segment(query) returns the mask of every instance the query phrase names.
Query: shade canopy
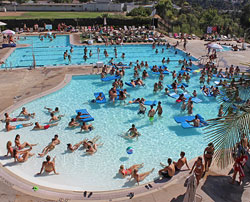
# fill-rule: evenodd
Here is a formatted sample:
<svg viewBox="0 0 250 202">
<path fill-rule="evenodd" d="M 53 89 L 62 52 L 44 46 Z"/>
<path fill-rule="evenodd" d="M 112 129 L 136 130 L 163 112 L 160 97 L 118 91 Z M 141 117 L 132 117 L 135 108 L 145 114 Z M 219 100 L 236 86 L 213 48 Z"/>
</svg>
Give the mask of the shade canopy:
<svg viewBox="0 0 250 202">
<path fill-rule="evenodd" d="M 0 26 L 4 26 L 8 24 L 5 23 L 0 21 Z"/>
<path fill-rule="evenodd" d="M 209 47 L 207 48 L 216 49 L 222 49 L 224 48 L 220 45 L 216 43 L 214 43 L 206 45 Z"/>
<path fill-rule="evenodd" d="M 6 30 L 2 32 L 2 34 L 13 35 L 15 34 L 15 32 L 11 30 Z"/>
</svg>

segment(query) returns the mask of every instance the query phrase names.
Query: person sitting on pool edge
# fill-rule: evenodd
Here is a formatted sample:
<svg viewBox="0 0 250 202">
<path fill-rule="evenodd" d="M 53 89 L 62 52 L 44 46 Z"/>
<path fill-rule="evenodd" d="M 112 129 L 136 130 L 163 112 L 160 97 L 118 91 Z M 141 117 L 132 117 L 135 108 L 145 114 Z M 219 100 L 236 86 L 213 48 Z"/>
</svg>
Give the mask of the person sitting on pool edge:
<svg viewBox="0 0 250 202">
<path fill-rule="evenodd" d="M 48 154 L 46 157 L 46 162 L 45 160 L 42 164 L 42 167 L 39 173 L 36 174 L 38 175 L 42 174 L 43 170 L 45 170 L 45 172 L 49 173 L 53 171 L 54 173 L 54 174 L 58 175 L 59 173 L 56 172 L 55 167 L 55 158 L 57 157 L 54 157 L 52 161 L 51 160 L 50 162 L 51 158 Z"/>
<path fill-rule="evenodd" d="M 35 122 L 35 125 L 33 129 L 31 130 L 45 130 L 51 127 L 56 126 L 59 124 L 57 123 L 44 125 L 44 126 L 41 125 L 37 122 Z"/>
<path fill-rule="evenodd" d="M 68 125 L 68 127 L 72 128 L 80 126 L 80 123 L 75 121 L 74 117 L 73 119 L 72 117 L 71 120 Z"/>
<path fill-rule="evenodd" d="M 144 163 L 140 164 L 136 164 L 132 166 L 127 169 L 124 168 L 124 165 L 121 165 L 119 170 L 118 173 L 120 173 L 123 177 L 124 178 L 127 176 L 131 175 L 135 169 L 138 169 L 143 167 L 144 165 Z"/>
<path fill-rule="evenodd" d="M 34 118 L 35 117 L 35 113 L 28 113 L 27 109 L 24 107 L 23 106 L 22 110 L 18 116 L 24 115 L 22 116 Z"/>
<path fill-rule="evenodd" d="M 174 176 L 175 172 L 175 167 L 173 163 L 172 165 L 172 159 L 170 158 L 168 158 L 168 166 L 166 166 L 162 164 L 161 165 L 166 167 L 162 169 L 158 172 L 160 176 L 162 176 L 166 178 L 172 178 Z"/>
<path fill-rule="evenodd" d="M 11 130 L 18 129 L 25 127 L 28 127 L 33 125 L 33 123 L 20 124 L 18 125 L 12 126 L 11 127 L 10 122 L 6 122 L 5 128 L 7 132 Z"/>
<path fill-rule="evenodd" d="M 52 108 L 49 108 L 45 106 L 44 109 L 45 109 L 49 112 L 55 114 L 55 113 L 59 113 L 59 107 L 55 107 L 55 108 L 54 112 Z"/>
<path fill-rule="evenodd" d="M 81 127 L 80 132 L 84 131 L 82 130 L 86 131 L 90 131 L 94 129 L 95 128 L 91 125 L 93 124 L 89 124 L 89 125 L 85 122 L 83 122 L 83 125 Z"/>
<path fill-rule="evenodd" d="M 188 166 L 186 157 L 185 156 L 185 152 L 182 151 L 180 154 L 181 159 L 180 157 L 177 162 L 174 161 L 173 163 L 175 167 L 175 171 L 180 171 L 181 169 L 184 165 L 184 163 L 187 167 L 189 171 L 190 170 L 189 166 Z"/>
<path fill-rule="evenodd" d="M 13 122 L 22 121 L 26 121 L 30 120 L 29 116 L 28 118 L 21 118 L 15 117 L 17 118 L 11 118 L 8 113 L 5 113 L 4 116 L 5 116 L 5 120 L 1 120 L 4 122 Z"/>
</svg>

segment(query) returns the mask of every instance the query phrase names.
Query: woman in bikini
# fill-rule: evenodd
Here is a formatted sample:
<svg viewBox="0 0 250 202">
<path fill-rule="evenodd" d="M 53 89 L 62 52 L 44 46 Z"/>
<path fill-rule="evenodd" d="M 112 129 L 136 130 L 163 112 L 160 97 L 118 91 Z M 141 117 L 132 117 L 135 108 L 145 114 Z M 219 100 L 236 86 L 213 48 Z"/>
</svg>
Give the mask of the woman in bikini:
<svg viewBox="0 0 250 202">
<path fill-rule="evenodd" d="M 198 157 L 197 162 L 196 160 L 190 172 L 190 175 L 194 169 L 194 173 L 196 177 L 197 183 L 197 187 L 199 184 L 199 182 L 202 176 L 204 170 L 204 166 L 202 162 L 202 157 Z"/>
<path fill-rule="evenodd" d="M 73 146 L 71 146 L 73 145 L 69 143 L 68 145 L 67 143 L 67 150 L 73 152 L 79 148 L 83 143 L 83 141 L 80 141 L 80 142 L 76 144 Z"/>
<path fill-rule="evenodd" d="M 7 150 L 7 154 L 4 156 L 8 156 L 9 153 L 11 157 L 14 157 L 13 151 L 12 142 L 10 141 L 8 141 L 6 146 Z"/>
<path fill-rule="evenodd" d="M 142 181 L 154 171 L 154 167 L 152 170 L 141 174 L 138 174 L 138 169 L 134 169 L 134 171 L 132 172 L 130 180 L 133 178 L 135 179 L 138 185 L 139 185 L 139 182 Z"/>
<path fill-rule="evenodd" d="M 138 169 L 143 167 L 144 165 L 144 163 L 140 164 L 136 164 L 132 166 L 127 169 L 124 168 L 124 165 L 121 165 L 119 171 L 118 171 L 121 175 L 122 173 L 123 178 L 125 178 L 127 176 L 131 175 L 135 169 Z"/>
<path fill-rule="evenodd" d="M 208 171 L 209 168 L 212 162 L 213 155 L 214 153 L 214 149 L 215 151 L 213 143 L 209 143 L 208 145 L 209 146 L 205 148 L 204 152 L 205 168 L 205 172 Z"/>
<path fill-rule="evenodd" d="M 29 157 L 34 156 L 34 154 L 29 152 L 33 149 L 32 148 L 31 146 L 29 149 L 21 151 L 19 151 L 15 149 L 13 151 L 13 155 L 15 163 L 16 161 L 20 162 L 24 162 L 28 160 Z"/>
<path fill-rule="evenodd" d="M 26 147 L 32 147 L 38 145 L 36 144 L 29 144 L 28 142 L 24 142 L 22 145 L 20 142 L 20 136 L 18 133 L 15 138 L 15 146 L 19 149 L 17 150 L 21 150 L 25 148 Z"/>
</svg>

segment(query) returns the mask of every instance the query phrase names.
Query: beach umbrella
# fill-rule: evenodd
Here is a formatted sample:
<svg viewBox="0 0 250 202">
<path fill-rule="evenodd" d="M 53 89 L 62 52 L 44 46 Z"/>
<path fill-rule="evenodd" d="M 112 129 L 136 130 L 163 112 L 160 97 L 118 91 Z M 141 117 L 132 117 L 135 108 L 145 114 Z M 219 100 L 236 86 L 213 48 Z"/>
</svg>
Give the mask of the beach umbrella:
<svg viewBox="0 0 250 202">
<path fill-rule="evenodd" d="M 192 174 L 188 179 L 187 186 L 187 190 L 185 194 L 185 196 L 183 202 L 195 202 L 196 200 L 195 194 L 196 192 L 197 185 L 196 178 L 194 174 Z"/>
<path fill-rule="evenodd" d="M 3 22 L 0 22 L 0 26 L 4 26 L 8 24 L 5 23 Z"/>
<path fill-rule="evenodd" d="M 2 34 L 13 35 L 15 34 L 15 32 L 11 30 L 6 30 L 2 32 Z"/>
<path fill-rule="evenodd" d="M 224 48 L 220 45 L 216 43 L 211 43 L 213 44 L 208 44 L 208 48 L 213 49 L 222 49 Z"/>
</svg>

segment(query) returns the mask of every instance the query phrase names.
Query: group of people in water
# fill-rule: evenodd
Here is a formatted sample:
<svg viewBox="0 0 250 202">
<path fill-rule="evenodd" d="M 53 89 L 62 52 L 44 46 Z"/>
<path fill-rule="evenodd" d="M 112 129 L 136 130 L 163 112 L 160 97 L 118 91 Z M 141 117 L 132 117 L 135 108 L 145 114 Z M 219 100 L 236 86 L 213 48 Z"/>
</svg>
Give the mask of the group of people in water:
<svg viewBox="0 0 250 202">
<path fill-rule="evenodd" d="M 190 168 L 188 164 L 187 159 L 185 156 L 185 152 L 181 151 L 179 160 L 178 161 L 174 161 L 170 158 L 168 158 L 167 163 L 167 165 L 164 164 L 160 162 L 160 166 L 164 167 L 158 171 L 159 179 L 165 178 L 170 179 L 175 175 L 181 171 L 190 170 L 190 173 L 194 173 L 198 186 L 201 179 L 209 169 L 211 165 L 213 157 L 214 151 L 214 147 L 213 143 L 209 143 L 207 147 L 206 147 L 204 151 L 203 158 L 202 157 L 198 157 L 196 161 L 194 162 L 192 167 Z M 154 168 L 149 171 L 142 173 L 138 173 L 139 169 L 143 167 L 144 166 L 143 162 L 142 164 L 137 164 L 133 165 L 126 169 L 124 165 L 120 166 L 119 172 L 123 178 L 128 177 L 126 176 L 131 176 L 130 180 L 134 178 L 138 185 L 142 181 L 154 171 Z M 130 129 L 130 131 L 135 131 L 135 129 Z M 187 169 L 182 169 L 185 165 Z M 203 162 L 204 159 L 204 164 Z"/>
<path fill-rule="evenodd" d="M 18 133 L 15 138 L 15 146 L 13 146 L 11 141 L 8 141 L 6 146 L 7 150 L 6 156 L 11 155 L 9 156 L 13 157 L 15 162 L 21 162 L 19 163 L 25 162 L 31 157 L 35 155 L 34 153 L 31 153 L 33 147 L 38 145 L 37 144 L 33 144 L 26 142 L 21 143 L 20 139 L 21 137 Z M 31 118 L 34 119 L 36 114 L 34 113 L 29 113 L 24 106 L 18 116 L 14 118 L 10 117 L 8 113 L 5 113 L 5 119 L 0 121 L 5 122 L 5 128 L 7 132 L 12 130 L 19 129 L 25 127 L 31 126 L 34 124 L 32 123 L 19 124 L 14 126 L 10 125 L 10 122 L 14 122 L 29 121 Z M 39 174 L 40 174 L 44 171 L 49 173 L 53 171 L 55 174 L 59 174 L 55 170 L 55 156 L 51 162 L 51 157 L 47 154 L 50 152 L 56 148 L 56 146 L 60 144 L 60 140 L 58 139 L 58 135 L 54 135 L 54 136 L 49 144 L 43 148 L 42 152 L 37 155 L 43 157 L 47 155 L 46 159 L 47 160 L 43 162 L 41 170 Z M 89 140 L 86 138 L 78 143 L 74 144 L 73 146 L 68 142 L 66 149 L 68 152 L 72 152 L 78 149 L 82 145 L 83 149 L 87 154 L 91 155 L 97 152 L 98 146 L 102 146 L 104 143 L 96 143 L 100 138 L 98 135 L 91 140 Z M 55 115 L 60 113 L 58 106 L 53 110 L 52 108 L 44 107 L 46 113 L 50 114 L 50 118 L 47 125 L 41 125 L 37 122 L 35 122 L 35 125 L 32 130 L 45 130 L 53 126 L 57 126 L 59 122 L 64 115 Z M 89 117 L 90 116 L 80 117 L 83 115 L 88 115 L 79 112 L 75 118 L 72 118 L 68 125 L 69 128 L 74 128 L 79 126 L 81 129 L 79 130 L 89 131 L 93 130 L 93 126 L 83 121 L 82 124 L 79 121 Z"/>
</svg>

